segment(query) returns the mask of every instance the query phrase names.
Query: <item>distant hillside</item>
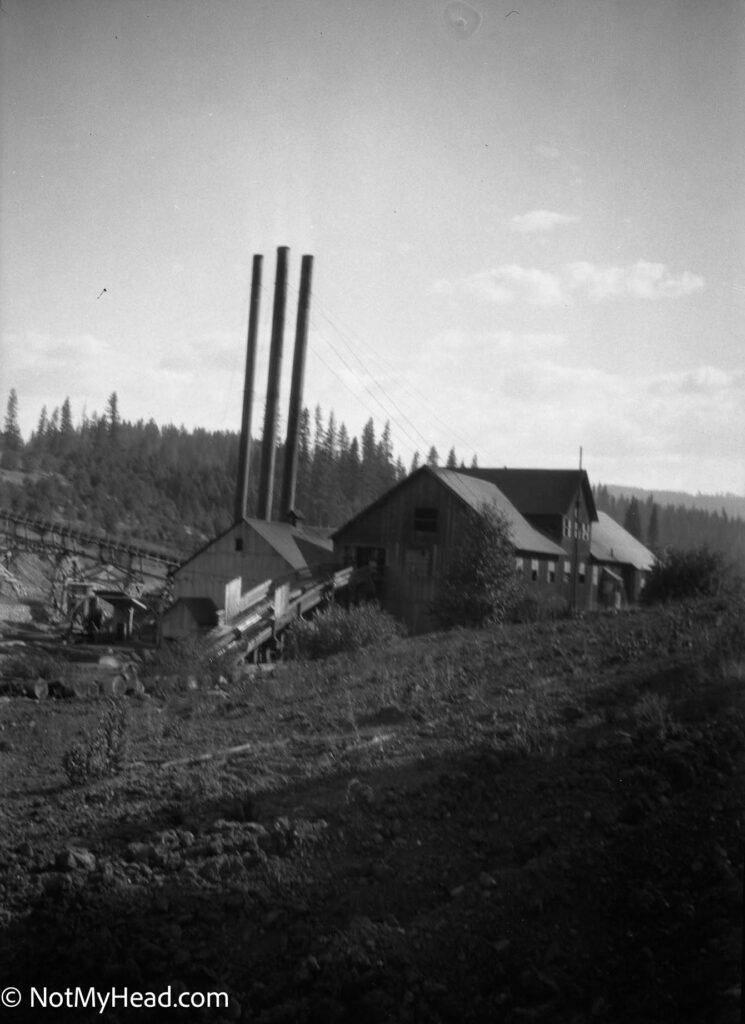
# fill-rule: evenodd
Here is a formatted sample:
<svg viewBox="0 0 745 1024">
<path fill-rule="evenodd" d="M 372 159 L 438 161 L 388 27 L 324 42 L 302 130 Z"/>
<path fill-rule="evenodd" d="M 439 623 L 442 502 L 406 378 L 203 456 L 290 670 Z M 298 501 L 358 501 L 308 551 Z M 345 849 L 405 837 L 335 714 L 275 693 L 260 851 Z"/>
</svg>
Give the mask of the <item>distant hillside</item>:
<svg viewBox="0 0 745 1024">
<path fill-rule="evenodd" d="M 712 495 L 699 493 L 695 495 L 684 492 L 661 490 L 650 490 L 622 485 L 606 484 L 605 486 L 609 494 L 616 498 L 629 498 L 636 497 L 641 503 L 645 502 L 651 497 L 658 505 L 688 508 L 720 513 L 724 510 L 730 518 L 745 519 L 745 497 L 729 493 Z"/>
</svg>

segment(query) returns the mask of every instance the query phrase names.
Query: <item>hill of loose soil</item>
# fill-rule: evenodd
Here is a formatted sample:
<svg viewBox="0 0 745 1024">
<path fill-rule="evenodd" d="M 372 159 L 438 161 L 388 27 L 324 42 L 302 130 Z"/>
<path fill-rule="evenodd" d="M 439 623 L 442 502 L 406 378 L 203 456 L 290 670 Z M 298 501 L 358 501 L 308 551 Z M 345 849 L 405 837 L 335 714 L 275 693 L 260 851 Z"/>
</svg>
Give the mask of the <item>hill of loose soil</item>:
<svg viewBox="0 0 745 1024">
<path fill-rule="evenodd" d="M 707 605 L 403 640 L 392 648 L 213 683 L 189 690 L 162 679 L 126 704 L 124 769 L 111 778 L 72 787 L 62 761 L 82 729 L 91 732 L 120 713 L 106 701 L 4 699 L 0 705 L 0 881 L 2 978 L 25 997 L 12 1020 L 251 1021 L 259 1024 L 365 1022 L 733 1023 L 739 1019 L 744 841 L 745 647 L 739 610 Z M 153 992 L 228 993 L 225 1009 L 149 1010 L 31 1010 L 28 987 Z"/>
</svg>

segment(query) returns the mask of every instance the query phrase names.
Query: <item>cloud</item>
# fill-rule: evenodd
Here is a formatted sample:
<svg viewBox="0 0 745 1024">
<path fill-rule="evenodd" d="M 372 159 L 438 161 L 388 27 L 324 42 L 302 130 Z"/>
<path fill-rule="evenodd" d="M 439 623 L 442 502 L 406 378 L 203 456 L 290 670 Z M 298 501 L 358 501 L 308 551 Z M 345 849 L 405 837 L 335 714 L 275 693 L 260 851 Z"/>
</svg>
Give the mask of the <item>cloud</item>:
<svg viewBox="0 0 745 1024">
<path fill-rule="evenodd" d="M 455 281 L 438 280 L 431 289 L 437 294 L 456 296 L 460 294 L 471 295 L 493 304 L 504 305 L 520 301 L 541 306 L 570 305 L 574 298 L 586 297 L 593 301 L 625 298 L 651 300 L 682 298 L 704 288 L 704 279 L 688 270 L 675 277 L 664 264 L 640 260 L 626 267 L 600 266 L 586 262 L 570 263 L 557 273 L 515 264 L 507 264 L 472 274 Z"/>
<path fill-rule="evenodd" d="M 542 143 L 535 146 L 534 150 L 537 154 L 545 159 L 553 160 L 558 159 L 561 155 L 560 150 L 556 147 L 549 144 Z"/>
<path fill-rule="evenodd" d="M 466 293 L 492 303 L 503 305 L 522 300 L 534 305 L 554 305 L 562 302 L 565 296 L 560 280 L 557 275 L 534 268 L 527 268 L 514 264 L 507 264 L 489 270 L 477 272 L 454 282 L 438 281 L 433 289 L 440 294 L 451 294 Z"/>
<path fill-rule="evenodd" d="M 573 215 L 540 209 L 514 216 L 510 222 L 512 229 L 523 234 L 551 232 L 555 227 L 566 225 L 577 222 L 578 218 Z"/>
<path fill-rule="evenodd" d="M 610 266 L 600 267 L 587 262 L 574 262 L 567 266 L 567 285 L 574 290 L 584 292 L 594 301 L 601 301 L 608 298 L 631 297 L 645 299 L 676 298 L 688 295 L 703 288 L 704 278 L 687 271 L 677 277 L 673 276 L 664 264 L 640 260 L 626 267 Z"/>
</svg>

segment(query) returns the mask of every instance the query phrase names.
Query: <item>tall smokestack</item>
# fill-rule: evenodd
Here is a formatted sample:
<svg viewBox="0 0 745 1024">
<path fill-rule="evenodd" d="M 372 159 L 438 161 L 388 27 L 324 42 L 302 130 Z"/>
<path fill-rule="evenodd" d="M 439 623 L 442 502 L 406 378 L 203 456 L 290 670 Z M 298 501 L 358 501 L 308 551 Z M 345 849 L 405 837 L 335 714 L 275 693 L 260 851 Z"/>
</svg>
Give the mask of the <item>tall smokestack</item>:
<svg viewBox="0 0 745 1024">
<path fill-rule="evenodd" d="M 250 466 L 251 444 L 251 427 L 257 347 L 257 341 L 263 256 L 254 254 L 253 260 L 247 344 L 241 432 L 238 461 L 238 476 L 235 496 L 234 515 L 234 522 L 239 522 L 245 517 L 247 510 L 248 484 Z"/>
<path fill-rule="evenodd" d="M 270 520 L 272 508 L 276 433 L 281 371 L 287 284 L 288 247 L 279 247 L 277 251 L 277 259 L 269 369 L 262 444 L 262 452 L 257 515 L 259 519 Z"/>
<path fill-rule="evenodd" d="M 301 265 L 301 274 L 298 304 L 294 355 L 283 473 L 281 509 L 282 515 L 286 517 L 294 507 L 298 464 L 299 428 L 302 409 L 305 361 L 307 345 L 308 321 L 313 262 L 313 255 L 303 255 Z"/>
</svg>

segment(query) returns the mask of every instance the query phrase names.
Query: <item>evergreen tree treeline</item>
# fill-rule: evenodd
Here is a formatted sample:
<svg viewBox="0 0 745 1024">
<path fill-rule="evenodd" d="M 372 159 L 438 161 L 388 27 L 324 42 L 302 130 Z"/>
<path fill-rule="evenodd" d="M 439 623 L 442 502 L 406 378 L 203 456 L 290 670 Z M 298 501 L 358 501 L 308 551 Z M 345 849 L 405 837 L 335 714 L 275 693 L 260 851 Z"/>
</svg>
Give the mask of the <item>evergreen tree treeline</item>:
<svg viewBox="0 0 745 1024">
<path fill-rule="evenodd" d="M 45 406 L 41 411 L 36 429 L 25 444 L 18 426 L 18 399 L 14 389 L 9 398 L 2 436 L 1 468 L 27 473 L 23 482 L 16 482 L 9 473 L 0 482 L 0 505 L 17 514 L 46 519 L 58 518 L 121 537 L 162 542 L 187 552 L 231 525 L 237 476 L 239 438 L 237 433 L 159 426 L 153 420 L 131 423 L 121 418 L 117 393 L 110 394 L 104 415 L 83 416 L 81 423 L 74 425 L 68 398 L 50 414 Z M 320 406 L 312 414 L 305 408 L 301 417 L 295 506 L 308 524 L 324 527 L 339 526 L 407 473 L 400 459 L 394 457 L 390 425 L 377 438 L 372 418 L 366 424 L 358 441 L 331 411 L 325 420 Z M 247 515 L 256 513 L 261 444 L 254 439 L 251 448 Z M 273 517 L 282 519 L 287 510 L 280 509 L 284 446 L 278 445 L 275 468 Z"/>
<path fill-rule="evenodd" d="M 728 515 L 725 509 L 713 511 L 670 504 L 660 505 L 651 494 L 643 501 L 634 496 L 612 494 L 604 484 L 593 489 L 597 509 L 608 514 L 657 555 L 669 549 L 688 550 L 707 548 L 714 552 L 721 552 L 745 573 L 745 519 Z"/>
</svg>

